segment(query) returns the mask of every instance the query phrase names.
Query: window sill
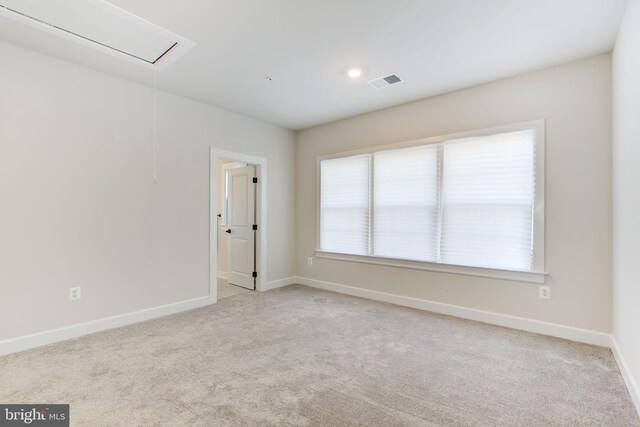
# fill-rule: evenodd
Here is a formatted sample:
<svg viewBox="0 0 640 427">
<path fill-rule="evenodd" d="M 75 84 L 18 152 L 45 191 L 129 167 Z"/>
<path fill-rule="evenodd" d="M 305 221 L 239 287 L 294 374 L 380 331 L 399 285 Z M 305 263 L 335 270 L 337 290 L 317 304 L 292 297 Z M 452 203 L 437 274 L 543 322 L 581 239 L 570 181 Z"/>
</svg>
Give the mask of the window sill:
<svg viewBox="0 0 640 427">
<path fill-rule="evenodd" d="M 479 267 L 473 267 L 434 263 L 370 256 L 345 254 L 326 252 L 315 250 L 316 257 L 326 259 L 364 263 L 394 267 L 405 268 L 445 273 L 498 279 L 541 284 L 545 283 L 547 273 L 541 272 L 534 272 L 494 269 Z"/>
</svg>

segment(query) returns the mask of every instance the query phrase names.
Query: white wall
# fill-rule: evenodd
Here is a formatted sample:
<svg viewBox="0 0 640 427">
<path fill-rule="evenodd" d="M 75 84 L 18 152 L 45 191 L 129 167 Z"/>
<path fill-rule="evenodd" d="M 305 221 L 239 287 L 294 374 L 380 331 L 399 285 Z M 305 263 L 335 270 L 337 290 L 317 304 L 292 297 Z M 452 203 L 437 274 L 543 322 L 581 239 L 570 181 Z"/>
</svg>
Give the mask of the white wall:
<svg viewBox="0 0 640 427">
<path fill-rule="evenodd" d="M 614 166 L 613 183 L 613 298 L 614 313 L 613 332 L 620 352 L 626 361 L 631 374 L 635 379 L 637 405 L 640 412 L 640 371 L 640 0 L 630 0 L 616 44 L 613 56 L 613 118 L 613 162 Z"/>
<path fill-rule="evenodd" d="M 324 125 L 298 132 L 296 154 L 297 276 L 544 321 L 609 333 L 611 328 L 611 57 L 607 54 L 496 82 Z M 430 272 L 316 258 L 312 266 L 307 266 L 307 257 L 313 255 L 316 244 L 316 160 L 319 156 L 367 147 L 519 122 L 545 118 L 547 131 L 546 248 L 548 282 L 552 287 L 552 299 L 539 299 L 537 285 L 500 280 Z"/>
<path fill-rule="evenodd" d="M 153 124 L 153 89 L 9 45 L 0 42 L 0 254 L 0 340 L 207 295 L 209 291 L 209 178 L 210 146 L 268 158 L 268 220 L 268 281 L 294 276 L 294 214 L 294 136 L 293 132 L 166 93 L 158 93 L 158 183 L 153 182 L 152 142 Z M 82 286 L 82 301 L 68 301 L 68 287 Z"/>
</svg>

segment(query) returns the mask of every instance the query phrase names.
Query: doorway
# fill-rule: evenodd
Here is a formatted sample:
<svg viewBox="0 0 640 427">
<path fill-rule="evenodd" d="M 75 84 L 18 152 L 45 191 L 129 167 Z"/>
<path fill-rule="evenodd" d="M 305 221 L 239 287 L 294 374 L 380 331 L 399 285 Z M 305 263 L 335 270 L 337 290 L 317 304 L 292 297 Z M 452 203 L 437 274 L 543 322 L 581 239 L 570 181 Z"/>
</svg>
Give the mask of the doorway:
<svg viewBox="0 0 640 427">
<path fill-rule="evenodd" d="M 215 300 L 260 289 L 266 275 L 266 236 L 264 224 L 266 224 L 266 184 L 264 179 L 266 168 L 266 159 L 239 153 L 223 150 L 211 149 L 211 218 L 210 297 Z"/>
</svg>

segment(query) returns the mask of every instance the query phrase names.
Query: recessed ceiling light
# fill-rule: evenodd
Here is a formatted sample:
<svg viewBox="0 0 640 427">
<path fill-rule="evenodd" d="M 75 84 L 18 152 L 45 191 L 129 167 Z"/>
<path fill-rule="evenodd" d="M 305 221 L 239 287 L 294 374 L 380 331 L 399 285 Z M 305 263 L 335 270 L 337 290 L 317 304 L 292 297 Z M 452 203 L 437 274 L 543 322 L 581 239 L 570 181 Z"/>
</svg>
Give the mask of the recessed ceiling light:
<svg viewBox="0 0 640 427">
<path fill-rule="evenodd" d="M 351 78 L 355 79 L 360 77 L 362 73 L 363 72 L 359 69 L 357 68 L 353 68 L 348 71 L 348 76 Z"/>
</svg>

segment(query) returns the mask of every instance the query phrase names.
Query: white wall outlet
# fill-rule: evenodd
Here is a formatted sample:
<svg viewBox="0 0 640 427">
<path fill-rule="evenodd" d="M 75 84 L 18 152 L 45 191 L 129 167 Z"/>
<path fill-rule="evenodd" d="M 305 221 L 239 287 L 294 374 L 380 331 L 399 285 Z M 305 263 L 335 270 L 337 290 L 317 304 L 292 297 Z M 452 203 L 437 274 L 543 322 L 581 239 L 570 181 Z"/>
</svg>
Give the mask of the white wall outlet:
<svg viewBox="0 0 640 427">
<path fill-rule="evenodd" d="M 543 299 L 550 299 L 551 295 L 551 288 L 548 286 L 539 286 L 539 297 Z"/>
<path fill-rule="evenodd" d="M 81 287 L 72 287 L 74 288 L 69 288 L 69 300 L 77 300 L 81 299 Z"/>
<path fill-rule="evenodd" d="M 313 263 L 313 259 L 312 257 L 308 257 L 307 261 L 308 265 L 312 265 Z"/>
</svg>

